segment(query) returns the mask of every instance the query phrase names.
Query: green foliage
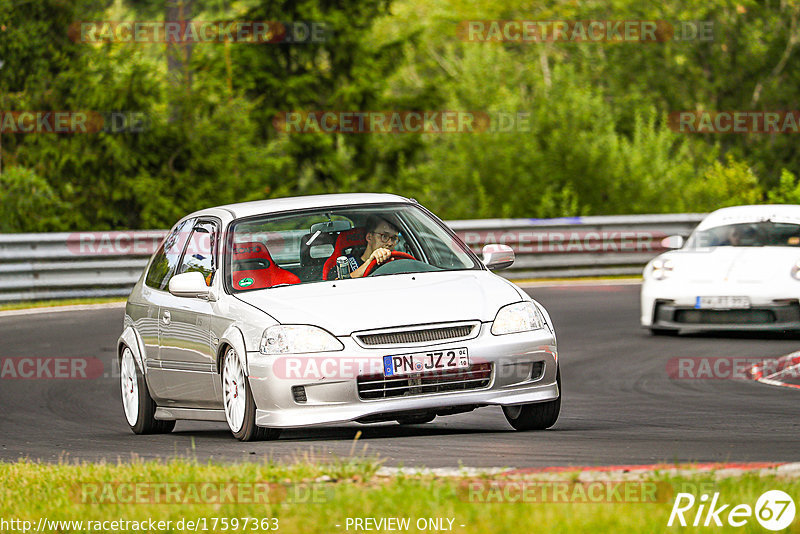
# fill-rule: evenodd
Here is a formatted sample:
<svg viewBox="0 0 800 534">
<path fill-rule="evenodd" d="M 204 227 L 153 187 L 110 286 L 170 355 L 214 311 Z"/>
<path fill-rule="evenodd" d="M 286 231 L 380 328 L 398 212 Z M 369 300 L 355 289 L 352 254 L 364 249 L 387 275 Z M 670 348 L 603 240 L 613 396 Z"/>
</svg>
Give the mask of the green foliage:
<svg viewBox="0 0 800 534">
<path fill-rule="evenodd" d="M 758 203 L 762 197 L 762 193 L 757 178 L 746 163 L 735 160 L 730 154 L 726 159 L 726 165 L 716 160 L 700 179 L 690 184 L 686 191 L 688 199 L 688 204 L 698 211 L 708 211 L 723 207 Z"/>
<path fill-rule="evenodd" d="M 0 232 L 42 232 L 59 230 L 61 226 L 61 217 L 64 207 L 46 180 L 38 176 L 31 170 L 19 167 L 11 167 L 3 169 L 0 175 Z"/>
<path fill-rule="evenodd" d="M 782 169 L 780 180 L 778 187 L 773 190 L 768 192 L 767 198 L 770 203 L 781 204 L 800 204 L 800 181 L 798 181 L 794 174 L 790 172 L 786 169 Z"/>
<path fill-rule="evenodd" d="M 370 0 L 271 2 L 264 0 L 188 0 L 193 20 L 317 21 L 325 24 L 326 41 L 300 44 L 197 44 L 182 57 L 192 79 L 175 79 L 167 65 L 167 48 L 161 43 L 83 43 L 71 38 L 70 25 L 81 20 L 160 20 L 170 10 L 159 0 L 43 0 L 35 2 L 0 2 L 0 110 L 60 110 L 141 113 L 149 119 L 144 132 L 63 135 L 2 133 L 2 163 L 17 174 L 1 193 L 6 213 L 22 208 L 19 191 L 36 190 L 42 216 L 7 218 L 2 231 L 59 229 L 164 228 L 189 211 L 218 204 L 291 195 L 354 191 L 388 191 L 414 197 L 446 218 L 503 217 L 547 217 L 573 215 L 702 211 L 744 202 L 799 202 L 800 158 L 794 135 L 719 135 L 679 133 L 668 128 L 668 113 L 683 110 L 779 110 L 796 108 L 800 71 L 795 68 L 800 40 L 800 4 L 788 2 L 670 0 L 647 4 L 630 0 L 574 3 L 509 0 Z M 566 20 L 666 20 L 679 30 L 681 21 L 712 21 L 713 40 L 668 41 L 659 43 L 484 43 L 463 41 L 456 30 L 460 21 L 477 19 Z M 280 111 L 327 110 L 448 110 L 528 116 L 528 124 L 508 132 L 428 134 L 285 134 L 274 129 L 273 120 Z"/>
</svg>

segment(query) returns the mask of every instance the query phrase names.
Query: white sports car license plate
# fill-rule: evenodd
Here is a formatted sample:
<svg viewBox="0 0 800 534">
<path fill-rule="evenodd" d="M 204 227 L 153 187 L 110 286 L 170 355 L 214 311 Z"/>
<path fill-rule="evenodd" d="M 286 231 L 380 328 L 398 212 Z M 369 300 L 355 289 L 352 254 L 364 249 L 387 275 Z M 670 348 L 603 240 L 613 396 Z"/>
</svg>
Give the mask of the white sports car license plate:
<svg viewBox="0 0 800 534">
<path fill-rule="evenodd" d="M 384 356 L 384 377 L 400 375 L 415 374 L 453 369 L 459 369 L 469 367 L 469 358 L 467 348 L 457 348 L 388 356 Z"/>
<path fill-rule="evenodd" d="M 703 297 L 697 296 L 696 301 L 695 308 L 702 309 L 743 309 L 750 308 L 750 302 L 749 297 L 743 296 L 709 296 Z"/>
</svg>

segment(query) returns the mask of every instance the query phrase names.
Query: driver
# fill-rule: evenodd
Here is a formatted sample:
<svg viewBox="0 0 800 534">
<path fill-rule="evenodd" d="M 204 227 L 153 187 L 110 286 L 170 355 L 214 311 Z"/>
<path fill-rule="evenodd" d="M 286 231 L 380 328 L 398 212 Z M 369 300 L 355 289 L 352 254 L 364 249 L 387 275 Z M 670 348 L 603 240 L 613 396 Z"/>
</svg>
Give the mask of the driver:
<svg viewBox="0 0 800 534">
<path fill-rule="evenodd" d="M 362 277 L 367 266 L 374 258 L 379 266 L 390 259 L 392 250 L 399 240 L 399 231 L 397 227 L 385 219 L 376 215 L 372 215 L 368 217 L 365 225 L 366 231 L 365 237 L 367 246 L 363 253 L 359 256 L 348 255 L 348 260 L 351 266 L 357 266 L 357 268 L 350 273 L 350 278 L 355 278 Z"/>
<path fill-rule="evenodd" d="M 757 235 L 754 228 L 747 226 L 735 226 L 729 231 L 728 242 L 729 246 L 751 246 L 755 244 Z"/>
</svg>

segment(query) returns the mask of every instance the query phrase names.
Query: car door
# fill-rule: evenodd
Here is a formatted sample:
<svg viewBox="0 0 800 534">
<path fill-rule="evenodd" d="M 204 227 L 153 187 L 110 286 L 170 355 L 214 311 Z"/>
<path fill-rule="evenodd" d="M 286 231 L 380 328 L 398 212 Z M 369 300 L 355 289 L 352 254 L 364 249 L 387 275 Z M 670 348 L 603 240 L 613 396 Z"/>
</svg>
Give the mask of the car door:
<svg viewBox="0 0 800 534">
<path fill-rule="evenodd" d="M 211 327 L 212 303 L 205 299 L 178 297 L 166 292 L 161 308 L 159 372 L 160 376 L 158 396 L 166 401 L 165 406 L 192 408 L 220 408 L 222 404 L 222 394 L 216 371 L 216 344 L 212 342 Z M 191 232 L 174 275 L 195 271 L 202 272 L 209 286 L 216 282 L 213 278 L 216 272 L 216 251 L 218 247 L 219 221 L 211 219 L 198 219 L 191 228 Z"/>
<path fill-rule="evenodd" d="M 142 301 L 146 308 L 139 310 L 135 319 L 137 329 L 145 346 L 145 352 L 146 378 L 150 392 L 156 402 L 161 404 L 162 400 L 159 396 L 161 390 L 160 359 L 161 309 L 166 303 L 166 288 L 169 281 L 176 268 L 189 235 L 189 231 L 194 223 L 194 218 L 178 223 L 169 233 L 152 259 L 149 265 L 142 288 Z"/>
</svg>

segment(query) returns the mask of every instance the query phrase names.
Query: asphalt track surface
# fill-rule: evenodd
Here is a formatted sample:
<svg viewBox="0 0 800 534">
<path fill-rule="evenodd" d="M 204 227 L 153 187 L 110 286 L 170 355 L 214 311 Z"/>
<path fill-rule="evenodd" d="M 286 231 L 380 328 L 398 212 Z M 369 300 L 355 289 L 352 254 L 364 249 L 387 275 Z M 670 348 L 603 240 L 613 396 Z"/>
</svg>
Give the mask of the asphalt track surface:
<svg viewBox="0 0 800 534">
<path fill-rule="evenodd" d="M 527 291 L 547 307 L 557 328 L 563 383 L 563 401 L 560 419 L 550 431 L 517 433 L 506 422 L 500 408 L 482 408 L 470 413 L 438 418 L 429 424 L 403 427 L 394 423 L 371 425 L 352 424 L 285 431 L 277 442 L 241 443 L 232 438 L 224 423 L 179 422 L 171 435 L 137 436 L 131 433 L 123 417 L 118 383 L 112 372 L 115 342 L 122 328 L 122 308 L 0 317 L 0 358 L 60 356 L 101 358 L 106 376 L 87 380 L 53 379 L 0 379 L 0 460 L 13 461 L 23 457 L 44 461 L 106 460 L 193 457 L 199 460 L 242 461 L 346 458 L 353 450 L 380 457 L 388 466 L 473 467 L 531 467 L 565 465 L 613 465 L 687 462 L 800 461 L 800 391 L 741 380 L 674 379 L 667 375 L 668 360 L 679 357 L 777 357 L 799 349 L 800 338 L 777 335 L 695 335 L 672 338 L 652 337 L 638 325 L 638 285 L 537 287 Z M 357 431 L 363 432 L 355 448 L 352 442 Z"/>
</svg>

